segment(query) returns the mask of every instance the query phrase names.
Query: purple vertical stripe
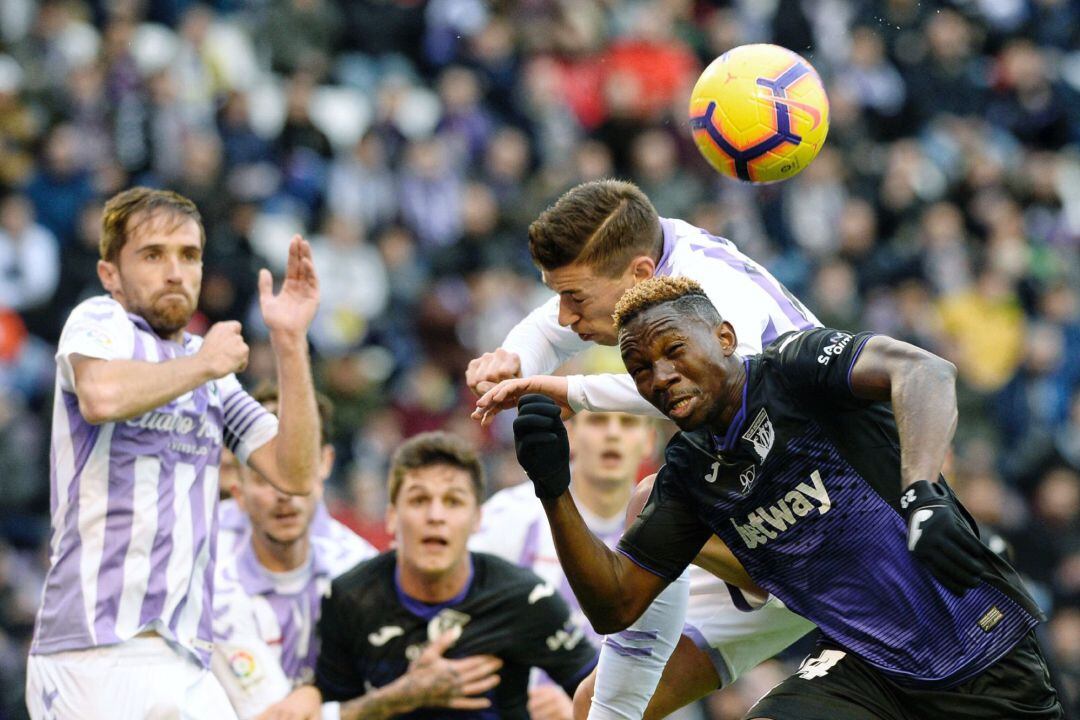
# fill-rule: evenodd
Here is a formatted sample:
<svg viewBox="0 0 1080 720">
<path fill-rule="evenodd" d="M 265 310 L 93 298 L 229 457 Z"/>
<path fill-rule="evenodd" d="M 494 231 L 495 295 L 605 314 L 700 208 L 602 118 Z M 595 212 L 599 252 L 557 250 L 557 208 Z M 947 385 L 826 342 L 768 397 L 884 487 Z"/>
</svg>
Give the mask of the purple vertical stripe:
<svg viewBox="0 0 1080 720">
<path fill-rule="evenodd" d="M 672 270 L 672 258 L 674 246 L 676 238 L 676 232 L 673 221 L 661 217 L 660 221 L 663 237 L 663 246 L 661 256 L 654 274 L 660 276 L 667 276 L 671 274 Z"/>
<path fill-rule="evenodd" d="M 115 627 L 124 584 L 124 561 L 133 530 L 132 518 L 135 487 L 135 456 L 127 453 L 111 453 L 109 465 L 108 496 L 102 559 L 97 581 L 97 603 L 95 611 L 95 635 L 99 643 L 117 642 Z"/>
<path fill-rule="evenodd" d="M 766 327 L 761 336 L 761 345 L 762 349 L 766 348 L 769 345 L 780 335 L 776 328 L 772 317 L 770 316 Z"/>
<path fill-rule="evenodd" d="M 762 268 L 760 272 L 755 269 L 749 271 L 746 259 L 735 254 L 718 239 L 710 235 L 705 235 L 715 243 L 709 246 L 699 245 L 694 249 L 701 249 L 706 256 L 723 261 L 728 265 L 746 276 L 768 294 L 777 304 L 786 317 L 796 329 L 807 329 L 815 326 L 792 301 L 782 289 L 778 281 L 773 278 Z"/>
<path fill-rule="evenodd" d="M 200 470 L 188 493 L 187 501 L 191 507 L 192 535 L 192 564 L 196 562 L 203 543 L 208 541 L 203 492 L 205 480 L 204 472 Z M 188 593 L 177 605 L 169 621 L 169 627 L 175 635 L 181 615 L 190 597 Z M 189 643 L 190 639 L 177 636 L 181 643 Z M 192 577 L 189 581 L 187 589 L 190 591 Z"/>
<path fill-rule="evenodd" d="M 76 478 L 80 475 L 97 441 L 101 426 L 92 425 L 86 422 L 79 409 L 77 396 L 73 393 L 62 391 L 62 396 L 68 419 L 69 432 L 73 453 L 72 461 Z"/>
<path fill-rule="evenodd" d="M 214 580 L 217 556 L 216 549 L 216 541 L 218 528 L 217 513 L 217 501 L 215 497 L 210 516 L 210 532 L 208 537 L 210 558 L 203 574 L 203 601 L 202 612 L 196 633 L 198 638 L 208 643 L 213 643 L 213 597 L 215 585 Z M 200 647 L 199 652 L 205 664 L 209 663 L 209 655 Z M 215 487 L 212 492 L 218 493 Z"/>
<path fill-rule="evenodd" d="M 518 563 L 519 566 L 532 568 L 536 559 L 540 533 L 540 522 L 537 520 L 530 525 L 527 531 L 522 547 Z"/>
<path fill-rule="evenodd" d="M 140 612 L 140 626 L 144 626 L 152 620 L 161 616 L 167 596 L 167 564 L 173 548 L 172 534 L 175 524 L 174 498 L 175 494 L 175 463 L 162 463 L 158 481 L 158 500 L 157 504 L 158 524 L 150 559 L 150 576 Z"/>
</svg>

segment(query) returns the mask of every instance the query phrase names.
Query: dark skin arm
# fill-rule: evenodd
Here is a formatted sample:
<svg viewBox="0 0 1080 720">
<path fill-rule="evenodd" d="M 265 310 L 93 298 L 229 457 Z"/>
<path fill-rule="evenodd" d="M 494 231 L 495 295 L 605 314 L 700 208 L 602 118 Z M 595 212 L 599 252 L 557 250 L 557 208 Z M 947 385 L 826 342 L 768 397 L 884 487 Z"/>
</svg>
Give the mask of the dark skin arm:
<svg viewBox="0 0 1080 720">
<path fill-rule="evenodd" d="M 955 390 L 956 368 L 952 363 L 910 344 L 883 336 L 874 336 L 866 344 L 851 370 L 851 386 L 855 395 L 860 398 L 891 402 L 898 429 L 901 448 L 901 476 L 903 488 L 919 480 L 936 481 L 943 465 L 957 425 L 958 415 Z"/>
<path fill-rule="evenodd" d="M 544 500 L 543 505 L 549 520 L 560 563 L 583 610 L 597 633 L 609 634 L 621 631 L 634 622 L 668 584 L 666 580 L 638 566 L 623 554 L 612 551 L 590 532 L 568 491 L 556 498 Z"/>
</svg>

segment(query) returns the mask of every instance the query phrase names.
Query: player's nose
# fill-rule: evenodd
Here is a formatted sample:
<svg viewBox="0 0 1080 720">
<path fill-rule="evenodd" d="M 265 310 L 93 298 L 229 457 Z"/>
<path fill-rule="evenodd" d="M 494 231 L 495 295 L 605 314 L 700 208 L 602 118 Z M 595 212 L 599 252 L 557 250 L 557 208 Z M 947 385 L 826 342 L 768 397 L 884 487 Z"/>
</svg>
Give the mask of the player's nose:
<svg viewBox="0 0 1080 720">
<path fill-rule="evenodd" d="M 580 314 L 567 307 L 565 302 L 560 301 L 559 305 L 558 322 L 561 326 L 568 327 L 581 319 Z"/>
</svg>

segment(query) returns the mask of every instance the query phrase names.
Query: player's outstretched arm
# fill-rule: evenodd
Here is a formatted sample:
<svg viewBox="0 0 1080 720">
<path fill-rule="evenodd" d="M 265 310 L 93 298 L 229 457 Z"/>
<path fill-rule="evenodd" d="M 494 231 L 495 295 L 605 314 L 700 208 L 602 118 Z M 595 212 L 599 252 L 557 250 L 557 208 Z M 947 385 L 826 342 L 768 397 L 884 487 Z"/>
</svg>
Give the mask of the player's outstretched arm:
<svg viewBox="0 0 1080 720">
<path fill-rule="evenodd" d="M 319 305 L 319 286 L 309 244 L 298 235 L 293 237 L 290 247 L 285 279 L 279 292 L 274 295 L 270 272 L 264 268 L 259 275 L 259 301 L 263 317 L 269 330 L 271 343 L 276 358 L 279 394 L 279 428 L 277 437 L 251 453 L 249 464 L 270 480 L 275 487 L 287 493 L 306 494 L 311 491 L 319 456 L 319 423 L 308 346 L 307 333 Z"/>
<path fill-rule="evenodd" d="M 582 609 L 598 634 L 608 634 L 626 629 L 668 584 L 666 580 L 640 567 L 624 555 L 612 551 L 591 533 L 581 516 L 568 489 L 570 480 L 568 440 L 558 405 L 543 395 L 526 395 L 520 399 L 518 418 L 514 421 L 515 448 L 519 462 L 529 477 L 548 517 L 560 562 Z"/>
<path fill-rule="evenodd" d="M 199 350 L 195 354 L 161 362 L 150 362 L 122 359 L 105 359 L 72 354 L 70 360 L 80 411 L 86 421 L 92 424 L 121 421 L 137 417 L 168 403 L 210 381 L 241 370 L 247 365 L 248 347 L 242 338 L 240 322 L 227 321 L 214 324 L 207 333 Z"/>
<path fill-rule="evenodd" d="M 588 343 L 582 339 L 568 327 L 561 326 L 558 321 L 559 299 L 557 295 L 534 310 L 511 329 L 500 348 L 476 358 L 469 363 L 466 373 L 466 384 L 478 397 L 503 380 L 553 372 L 561 363 L 587 347 Z"/>
</svg>

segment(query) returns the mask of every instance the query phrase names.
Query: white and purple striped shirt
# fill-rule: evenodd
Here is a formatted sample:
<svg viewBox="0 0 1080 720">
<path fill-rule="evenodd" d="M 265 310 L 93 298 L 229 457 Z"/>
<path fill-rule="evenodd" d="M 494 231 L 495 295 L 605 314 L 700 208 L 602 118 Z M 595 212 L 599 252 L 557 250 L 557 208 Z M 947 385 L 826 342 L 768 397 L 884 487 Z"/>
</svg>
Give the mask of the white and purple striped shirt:
<svg viewBox="0 0 1080 720">
<path fill-rule="evenodd" d="M 272 704 L 284 698 L 294 686 L 312 681 L 318 653 L 316 630 L 323 596 L 329 592 L 331 581 L 360 562 L 377 554 L 376 549 L 365 540 L 331 517 L 324 504 L 317 505 L 310 529 L 310 556 L 307 564 L 290 573 L 272 573 L 260 564 L 252 546 L 250 520 L 233 501 L 224 501 L 219 511 L 220 522 L 232 530 L 223 530 L 218 540 L 219 558 L 214 608 L 215 657 L 211 666 L 241 719 L 256 716 Z"/>
<path fill-rule="evenodd" d="M 757 354 L 780 335 L 791 330 L 801 330 L 821 325 L 816 317 L 791 293 L 763 267 L 742 253 L 731 241 L 680 220 L 660 218 L 663 235 L 663 251 L 655 272 L 656 276 L 685 276 L 698 282 L 723 318 L 731 323 L 736 332 L 739 353 L 744 356 Z M 559 299 L 557 295 L 533 311 L 510 331 L 501 347 L 520 356 L 522 377 L 551 373 L 564 362 L 593 344 L 558 323 Z M 660 415 L 637 391 L 632 379 L 625 374 L 568 375 L 568 400 L 574 410 L 617 411 L 654 415 Z"/>
<path fill-rule="evenodd" d="M 250 397 L 232 375 L 213 381 L 139 417 L 124 421 L 90 425 L 80 413 L 70 358 L 75 354 L 92 358 L 161 362 L 196 353 L 203 339 L 185 333 L 183 344 L 161 339 L 140 316 L 128 314 L 118 302 L 104 295 L 80 303 L 69 317 L 59 341 L 50 462 L 51 504 L 50 565 L 30 653 L 44 654 L 120 643 L 150 629 L 191 652 L 203 665 L 208 665 L 212 646 L 212 600 L 216 550 L 218 473 L 222 443 L 245 463 L 252 452 L 277 435 L 278 419 Z"/>
</svg>

